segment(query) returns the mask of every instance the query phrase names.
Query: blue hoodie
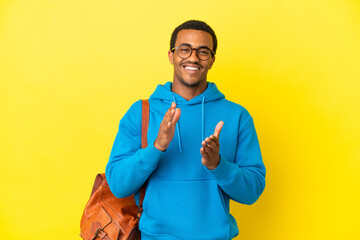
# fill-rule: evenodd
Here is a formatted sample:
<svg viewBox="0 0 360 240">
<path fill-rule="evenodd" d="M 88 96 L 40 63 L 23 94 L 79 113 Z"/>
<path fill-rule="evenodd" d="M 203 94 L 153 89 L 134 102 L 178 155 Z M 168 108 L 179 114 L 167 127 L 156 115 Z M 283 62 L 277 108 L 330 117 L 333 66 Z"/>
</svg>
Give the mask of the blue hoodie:
<svg viewBox="0 0 360 240">
<path fill-rule="evenodd" d="M 148 147 L 141 149 L 141 113 L 142 105 L 140 100 L 134 103 L 120 121 L 119 127 L 106 169 L 106 177 L 111 190 L 115 196 L 121 198 L 135 194 L 135 198 L 138 204 L 139 189 L 148 178 L 145 198 L 143 204 L 143 211 L 140 221 L 140 229 L 142 233 L 142 240 L 150 239 L 169 240 L 181 239 L 188 240 L 218 240 L 231 239 L 239 233 L 235 219 L 229 212 L 229 199 L 245 204 L 253 204 L 263 192 L 265 185 L 265 170 L 252 117 L 244 107 L 225 99 L 214 83 L 208 83 L 207 89 L 201 94 L 188 101 L 179 95 L 171 91 L 172 83 L 168 82 L 163 85 L 159 85 L 149 99 L 150 113 L 148 135 Z M 157 136 L 160 124 L 166 112 L 174 100 L 181 112 L 174 136 L 167 150 L 163 152 L 154 147 L 154 142 Z M 223 121 L 224 125 L 220 134 L 220 162 L 217 168 L 213 170 L 207 169 L 201 162 L 202 157 L 200 153 L 201 143 L 205 138 L 213 134 L 218 121 Z"/>
</svg>

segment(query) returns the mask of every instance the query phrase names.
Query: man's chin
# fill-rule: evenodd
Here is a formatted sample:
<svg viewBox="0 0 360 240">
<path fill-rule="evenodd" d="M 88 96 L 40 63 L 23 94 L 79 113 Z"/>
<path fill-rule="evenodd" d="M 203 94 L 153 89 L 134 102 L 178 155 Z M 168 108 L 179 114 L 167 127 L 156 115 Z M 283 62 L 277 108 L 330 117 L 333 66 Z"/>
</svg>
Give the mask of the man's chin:
<svg viewBox="0 0 360 240">
<path fill-rule="evenodd" d="M 193 88 L 194 87 L 198 87 L 202 81 L 201 80 L 189 81 L 182 79 L 180 79 L 181 84 L 182 84 L 187 87 Z"/>
</svg>

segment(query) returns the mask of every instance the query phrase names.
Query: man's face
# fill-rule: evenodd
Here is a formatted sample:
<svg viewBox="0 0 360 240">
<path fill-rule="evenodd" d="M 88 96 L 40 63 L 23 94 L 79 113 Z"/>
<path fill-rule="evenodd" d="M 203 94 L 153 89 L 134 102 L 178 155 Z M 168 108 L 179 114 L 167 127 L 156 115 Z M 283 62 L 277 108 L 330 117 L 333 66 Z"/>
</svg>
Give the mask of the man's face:
<svg viewBox="0 0 360 240">
<path fill-rule="evenodd" d="M 214 62 L 215 58 L 211 56 L 208 60 L 200 60 L 197 56 L 197 51 L 193 50 L 191 55 L 185 59 L 180 58 L 175 49 L 174 53 L 169 50 L 168 55 L 170 61 L 174 66 L 174 82 L 177 81 L 183 85 L 190 87 L 194 87 L 198 86 L 202 82 L 206 82 L 208 70 L 211 68 Z M 213 40 L 211 35 L 205 31 L 189 29 L 185 29 L 178 32 L 176 41 L 174 46 L 176 47 L 182 44 L 187 44 L 194 48 L 207 47 L 212 50 L 213 48 Z"/>
</svg>

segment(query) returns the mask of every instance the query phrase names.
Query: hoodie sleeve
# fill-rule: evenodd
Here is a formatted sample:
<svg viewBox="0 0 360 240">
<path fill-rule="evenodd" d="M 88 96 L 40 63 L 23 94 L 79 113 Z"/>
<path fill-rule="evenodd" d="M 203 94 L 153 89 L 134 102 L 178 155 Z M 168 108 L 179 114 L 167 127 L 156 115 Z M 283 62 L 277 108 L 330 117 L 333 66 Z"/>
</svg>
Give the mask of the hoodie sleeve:
<svg viewBox="0 0 360 240">
<path fill-rule="evenodd" d="M 217 168 L 213 170 L 209 170 L 217 180 L 218 184 L 221 188 L 229 197 L 237 202 L 250 205 L 257 201 L 265 187 L 265 177 L 266 171 L 263 163 L 258 140 L 252 117 L 247 112 L 248 116 L 246 122 L 243 127 L 239 129 L 237 147 L 236 151 L 235 162 L 230 162 L 220 155 L 220 162 Z"/>
<path fill-rule="evenodd" d="M 142 102 L 139 100 L 133 104 L 120 121 L 118 131 L 113 145 L 108 163 L 106 167 L 105 175 L 111 191 L 116 197 L 121 198 L 129 196 L 133 194 L 139 190 L 153 171 L 155 170 L 163 152 L 155 148 L 152 141 L 146 148 L 141 149 L 141 134 Z"/>
</svg>

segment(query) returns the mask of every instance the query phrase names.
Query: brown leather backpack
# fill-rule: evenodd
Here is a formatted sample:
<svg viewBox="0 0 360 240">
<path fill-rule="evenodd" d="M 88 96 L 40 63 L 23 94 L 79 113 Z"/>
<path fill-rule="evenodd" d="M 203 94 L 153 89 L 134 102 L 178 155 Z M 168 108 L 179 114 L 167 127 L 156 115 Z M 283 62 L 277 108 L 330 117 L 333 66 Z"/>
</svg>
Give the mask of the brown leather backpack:
<svg viewBox="0 0 360 240">
<path fill-rule="evenodd" d="M 84 240 L 95 240 L 99 239 L 106 240 L 140 240 L 141 236 L 140 231 L 138 226 L 140 217 L 142 212 L 142 204 L 145 194 L 145 185 L 141 188 L 139 206 L 137 206 L 133 195 L 125 198 L 116 198 L 111 192 L 104 173 L 97 175 L 93 187 L 90 198 L 86 205 L 81 219 L 80 226 L 81 230 L 80 235 Z M 147 132 L 149 120 L 149 104 L 148 100 L 142 100 L 142 148 L 147 147 Z"/>
</svg>

